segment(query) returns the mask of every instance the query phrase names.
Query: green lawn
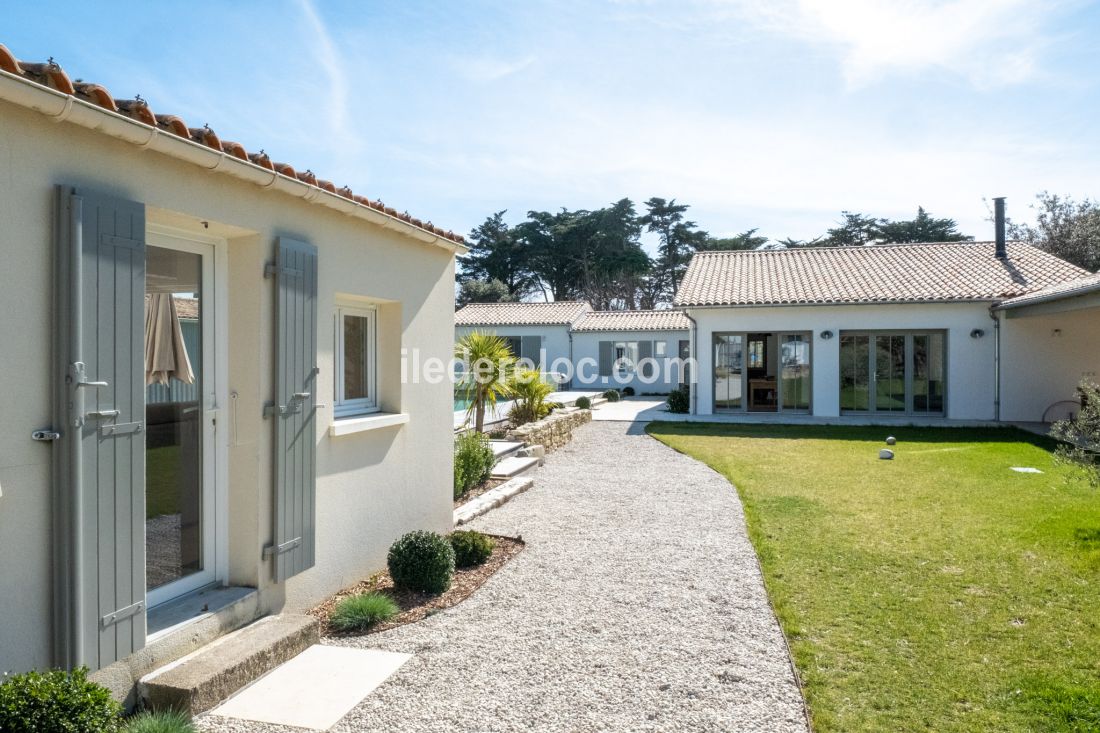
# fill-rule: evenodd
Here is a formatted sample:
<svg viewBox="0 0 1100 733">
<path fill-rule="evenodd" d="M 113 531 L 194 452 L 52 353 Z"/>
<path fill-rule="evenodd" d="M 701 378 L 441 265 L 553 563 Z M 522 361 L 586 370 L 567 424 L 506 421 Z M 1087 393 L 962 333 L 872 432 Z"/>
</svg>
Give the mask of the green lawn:
<svg viewBox="0 0 1100 733">
<path fill-rule="evenodd" d="M 750 535 L 762 562 L 768 591 L 791 645 L 817 731 L 1100 731 L 1100 496 L 1067 468 L 1053 465 L 1050 442 L 1013 429 L 892 429 L 899 440 L 893 462 L 876 458 L 890 429 L 651 423 L 649 434 L 719 470 L 736 486 L 745 505 Z M 1013 473 L 1011 466 L 1035 466 L 1042 474 Z"/>
<path fill-rule="evenodd" d="M 179 514 L 179 496 L 178 477 L 180 470 L 180 446 L 170 445 L 146 450 L 146 515 L 148 519 L 163 515 Z"/>
</svg>

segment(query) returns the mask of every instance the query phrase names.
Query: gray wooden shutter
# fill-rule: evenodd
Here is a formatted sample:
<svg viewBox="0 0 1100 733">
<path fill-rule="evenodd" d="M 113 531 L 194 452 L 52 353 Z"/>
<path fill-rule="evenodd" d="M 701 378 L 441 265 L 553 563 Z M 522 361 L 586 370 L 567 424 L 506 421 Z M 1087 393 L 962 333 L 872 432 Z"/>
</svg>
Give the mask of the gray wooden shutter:
<svg viewBox="0 0 1100 733">
<path fill-rule="evenodd" d="M 654 372 L 654 364 L 648 360 L 652 359 L 654 350 L 652 341 L 640 341 L 638 344 L 638 353 L 639 363 L 643 366 L 638 370 L 641 376 L 648 379 Z"/>
<path fill-rule="evenodd" d="M 274 271 L 276 283 L 276 327 L 275 332 L 276 388 L 275 403 L 267 411 L 274 421 L 274 544 L 266 552 L 274 555 L 274 579 L 280 582 L 312 567 L 315 563 L 316 435 L 315 416 L 317 399 L 317 249 L 313 245 L 280 237 L 276 243 Z"/>
<path fill-rule="evenodd" d="M 55 450 L 55 663 L 65 667 L 84 665 L 96 670 L 142 649 L 145 643 L 145 404 L 143 348 L 145 269 L 145 205 L 63 186 L 59 196 L 56 334 L 58 388 L 55 399 L 55 429 L 61 434 Z"/>
<path fill-rule="evenodd" d="M 613 352 L 613 342 L 609 341 L 599 341 L 599 376 L 611 376 L 612 372 Z"/>
<path fill-rule="evenodd" d="M 523 358 L 530 359 L 537 367 L 540 363 L 540 354 L 542 341 L 541 336 L 536 335 L 521 336 L 521 354 Z"/>
</svg>

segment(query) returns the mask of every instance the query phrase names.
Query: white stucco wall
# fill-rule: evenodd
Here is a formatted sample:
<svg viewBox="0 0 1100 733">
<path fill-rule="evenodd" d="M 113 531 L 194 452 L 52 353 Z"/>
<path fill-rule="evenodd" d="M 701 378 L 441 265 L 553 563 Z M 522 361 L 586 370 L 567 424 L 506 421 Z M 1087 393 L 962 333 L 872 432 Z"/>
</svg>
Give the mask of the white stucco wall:
<svg viewBox="0 0 1100 733">
<path fill-rule="evenodd" d="M 573 386 L 578 389 L 590 388 L 599 389 L 633 387 L 637 394 L 647 393 L 667 393 L 679 384 L 678 372 L 662 362 L 678 357 L 680 339 L 687 340 L 690 334 L 686 331 L 577 332 L 573 333 L 574 363 L 578 365 L 586 358 L 592 361 L 586 368 L 581 368 Z M 600 341 L 648 341 L 665 343 L 666 357 L 653 357 L 662 363 L 658 369 L 656 382 L 644 383 L 637 372 L 627 380 L 599 376 L 599 345 Z"/>
<path fill-rule="evenodd" d="M 736 332 L 812 331 L 811 349 L 812 414 L 825 417 L 839 416 L 839 334 L 846 330 L 947 330 L 947 365 L 946 398 L 948 419 L 991 420 L 994 416 L 994 353 L 993 323 L 986 303 L 961 304 L 921 304 L 878 306 L 809 306 L 734 308 L 700 308 L 686 309 L 698 324 L 696 355 L 699 360 L 696 409 L 698 414 L 713 414 L 713 333 Z M 969 337 L 973 329 L 983 329 L 985 337 L 977 339 Z M 820 333 L 827 330 L 834 332 L 833 339 L 822 339 Z"/>
<path fill-rule="evenodd" d="M 1032 315 L 1023 310 L 1002 315 L 1002 379 L 1001 416 L 1003 420 L 1033 422 L 1042 420 L 1046 411 L 1060 401 L 1074 399 L 1077 386 L 1082 379 L 1097 381 L 1100 374 L 1100 309 L 1094 307 L 1090 309 Z M 1061 419 L 1072 406 L 1063 406 L 1052 409 L 1047 419 Z"/>
<path fill-rule="evenodd" d="M 401 346 L 447 361 L 452 351 L 454 261 L 449 252 L 294 197 L 217 174 L 67 123 L 55 124 L 36 113 L 0 101 L 0 245 L 6 256 L 0 275 L 0 380 L 5 386 L 0 423 L 0 575 L 0 671 L 45 667 L 50 663 L 50 444 L 31 442 L 31 430 L 51 425 L 50 384 L 55 185 L 81 186 L 146 203 L 149 220 L 226 238 L 229 315 L 228 383 L 223 392 L 237 391 L 233 429 L 218 432 L 228 442 L 229 486 L 229 532 L 229 582 L 260 586 L 266 609 L 303 610 L 337 590 L 383 567 L 388 545 L 403 532 L 417 528 L 445 531 L 451 526 L 452 420 L 450 383 L 401 385 L 398 371 Z M 261 559 L 262 547 L 271 541 L 271 422 L 261 419 L 262 404 L 272 398 L 273 300 L 271 280 L 263 280 L 263 263 L 271 258 L 274 238 L 282 234 L 319 246 L 319 386 L 328 406 L 317 423 L 317 566 L 281 585 L 272 584 L 270 561 Z M 334 305 L 339 294 L 370 298 L 380 304 L 380 389 L 383 408 L 410 414 L 406 425 L 335 438 L 328 436 L 333 390 Z"/>
<path fill-rule="evenodd" d="M 542 340 L 542 347 L 546 355 L 546 359 L 542 365 L 543 371 L 554 370 L 554 362 L 561 360 L 567 362 L 570 358 L 570 348 L 569 327 L 565 325 L 519 326 L 496 325 L 498 326 L 454 326 L 454 337 L 456 341 L 467 333 L 474 331 L 493 333 L 502 337 L 540 336 Z"/>
</svg>

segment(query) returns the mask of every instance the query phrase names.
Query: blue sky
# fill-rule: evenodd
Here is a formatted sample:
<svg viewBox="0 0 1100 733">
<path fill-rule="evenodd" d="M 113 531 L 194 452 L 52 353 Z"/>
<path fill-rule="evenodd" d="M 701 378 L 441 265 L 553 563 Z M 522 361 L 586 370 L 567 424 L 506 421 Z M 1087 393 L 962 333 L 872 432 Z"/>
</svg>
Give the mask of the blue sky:
<svg viewBox="0 0 1100 733">
<path fill-rule="evenodd" d="M 102 83 L 118 98 L 141 94 L 156 112 L 179 114 L 195 127 L 207 122 L 222 138 L 236 141 L 443 226 L 465 233 L 495 209 L 517 222 L 528 209 L 591 208 L 625 197 L 661 196 L 692 204 L 691 217 L 717 236 L 755 227 L 773 238 L 822 234 L 847 209 L 890 218 L 908 217 L 921 205 L 936 215 L 955 217 L 967 233 L 988 237 L 986 197 L 1008 195 L 1010 216 L 1025 220 L 1035 192 L 1042 190 L 1100 198 L 1100 8 L 1096 3 L 983 0 L 876 2 L 865 0 L 536 1 L 338 2 L 307 0 L 220 3 L 192 2 L 146 3 L 138 14 L 131 2 L 4 3 L 0 39 L 21 59 L 55 58 L 72 76 Z"/>
</svg>

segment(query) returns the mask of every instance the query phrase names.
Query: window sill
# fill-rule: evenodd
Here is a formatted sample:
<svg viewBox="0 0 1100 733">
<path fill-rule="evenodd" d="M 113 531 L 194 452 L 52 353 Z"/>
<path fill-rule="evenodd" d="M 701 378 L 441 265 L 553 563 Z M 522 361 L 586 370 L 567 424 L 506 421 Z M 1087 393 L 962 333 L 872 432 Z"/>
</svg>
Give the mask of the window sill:
<svg viewBox="0 0 1100 733">
<path fill-rule="evenodd" d="M 329 427 L 329 436 L 336 437 L 404 424 L 409 422 L 409 415 L 405 413 L 374 413 L 361 416 L 336 419 Z"/>
</svg>

